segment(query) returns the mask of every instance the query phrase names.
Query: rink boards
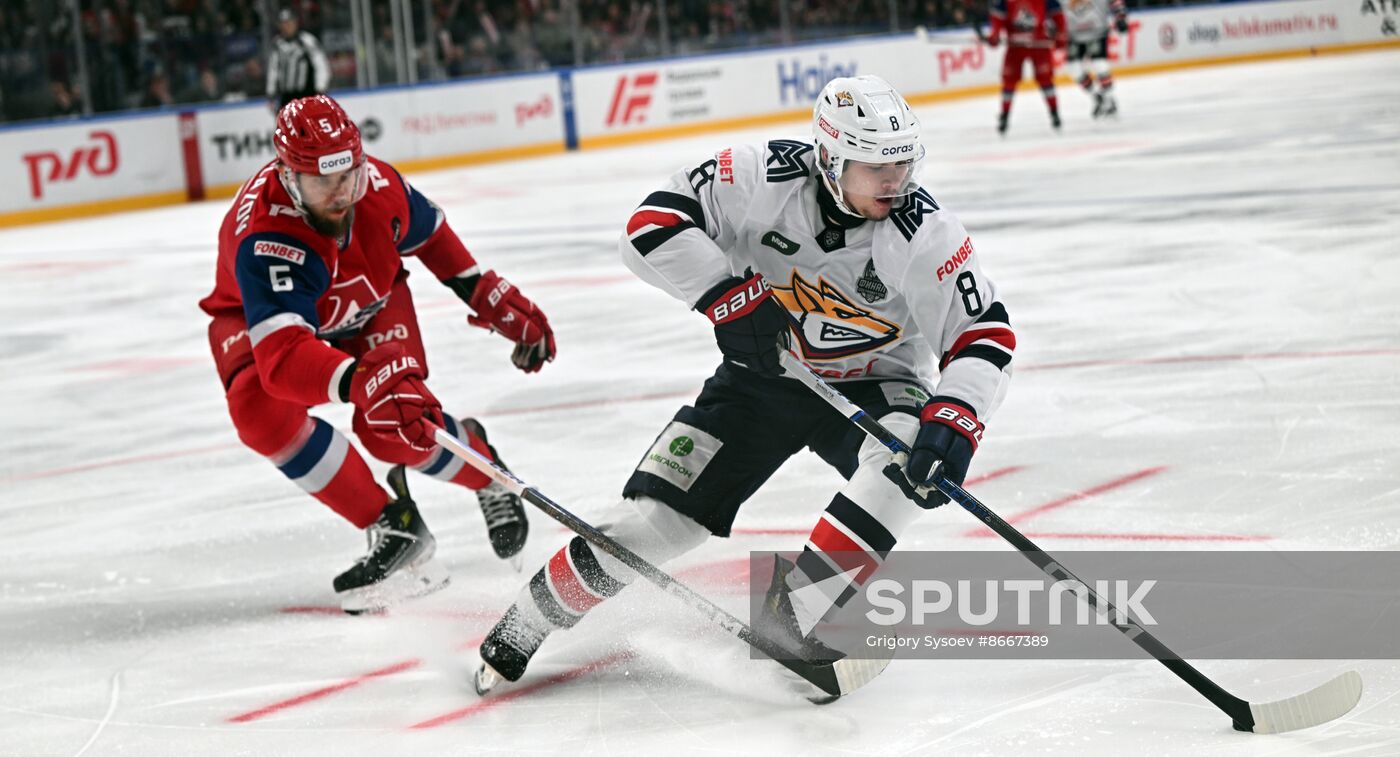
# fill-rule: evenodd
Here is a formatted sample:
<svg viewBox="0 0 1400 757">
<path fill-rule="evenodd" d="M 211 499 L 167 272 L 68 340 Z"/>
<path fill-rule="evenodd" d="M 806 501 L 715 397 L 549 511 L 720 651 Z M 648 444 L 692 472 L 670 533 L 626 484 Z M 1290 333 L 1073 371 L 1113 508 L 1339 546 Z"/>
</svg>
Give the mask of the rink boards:
<svg viewBox="0 0 1400 757">
<path fill-rule="evenodd" d="M 792 47 L 705 55 L 335 94 L 361 126 L 369 151 L 409 172 L 758 125 L 803 117 L 823 85 L 833 77 L 872 73 L 884 77 L 916 103 L 986 94 L 998 89 L 1001 51 L 981 45 L 971 31 L 965 29 L 824 42 Z M 0 227 L 230 195 L 244 179 L 274 157 L 271 139 L 272 114 L 264 102 L 220 105 L 19 126 L 0 130 Z M 1400 44 L 1396 31 L 1400 16 L 1390 5 L 1364 0 L 1301 0 L 1217 5 L 1136 12 L 1128 33 L 1110 38 L 1110 54 L 1118 75 L 1290 56 L 1371 49 Z"/>
</svg>

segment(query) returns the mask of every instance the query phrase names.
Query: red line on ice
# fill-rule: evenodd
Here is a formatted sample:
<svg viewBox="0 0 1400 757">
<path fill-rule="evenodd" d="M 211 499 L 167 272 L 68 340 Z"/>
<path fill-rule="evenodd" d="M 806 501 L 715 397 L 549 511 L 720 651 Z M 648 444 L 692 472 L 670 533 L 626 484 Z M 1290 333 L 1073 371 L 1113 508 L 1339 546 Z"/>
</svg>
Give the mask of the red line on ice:
<svg viewBox="0 0 1400 757">
<path fill-rule="evenodd" d="M 1184 363 L 1219 362 L 1258 359 L 1305 359 L 1359 357 L 1400 355 L 1400 349 L 1378 349 L 1325 352 L 1291 352 L 1185 356 L 1154 358 L 1069 362 L 1019 366 L 1017 371 L 1052 370 L 1120 365 L 1150 365 Z M 32 480 L 121 465 L 170 459 L 239 447 L 235 442 L 196 448 L 155 453 L 61 468 L 42 470 L 0 479 L 6 483 Z M 652 393 L 627 397 L 581 400 L 550 405 L 507 408 L 481 412 L 486 416 L 503 416 L 639 402 L 693 396 L 694 390 Z"/>
<path fill-rule="evenodd" d="M 147 373 L 155 373 L 175 368 L 180 368 L 196 364 L 207 363 L 209 358 L 201 357 L 153 357 L 149 358 L 133 358 L 105 361 L 78 366 L 70 369 L 74 371 L 93 371 L 136 374 Z"/>
<path fill-rule="evenodd" d="M 1066 532 L 1025 532 L 1026 537 L 1045 539 L 1054 538 L 1096 540 L 1157 541 L 1197 542 L 1254 542 L 1271 540 L 1273 536 L 1259 535 L 1210 534 L 1135 533 L 1088 533 Z M 995 535 L 989 531 L 968 534 L 981 537 Z"/>
<path fill-rule="evenodd" d="M 235 448 L 241 446 L 236 443 L 224 443 L 193 448 L 140 455 L 59 468 L 43 470 L 8 477 L 5 481 L 14 482 L 32 480 L 104 468 L 138 463 L 164 460 Z"/>
<path fill-rule="evenodd" d="M 422 659 L 415 658 L 402 661 L 341 682 L 333 685 L 324 687 L 254 710 L 228 718 L 229 723 L 244 723 L 259 719 L 296 706 L 324 698 L 333 694 L 359 685 L 374 679 L 410 670 L 422 664 Z"/>
<path fill-rule="evenodd" d="M 812 527 L 806 528 L 735 528 L 730 532 L 734 535 L 791 535 L 806 536 L 811 533 Z M 1013 474 L 1025 469 L 1026 466 L 1016 465 L 1001 468 L 968 479 L 964 482 L 964 486 L 972 486 Z M 815 524 L 815 518 L 820 517 L 819 513 L 813 515 Z"/>
<path fill-rule="evenodd" d="M 490 695 L 469 706 L 454 710 L 418 723 L 408 728 L 417 730 L 432 728 L 477 714 L 543 689 L 565 683 L 588 673 L 612 666 L 631 658 L 632 652 L 619 652 L 599 659 L 584 666 L 565 671 L 540 681 L 497 694 Z"/>
<path fill-rule="evenodd" d="M 599 407 L 620 404 L 686 397 L 693 397 L 697 390 L 689 389 L 681 391 L 671 391 L 612 398 L 595 398 L 544 405 L 538 405 L 490 410 L 483 410 L 482 414 L 489 417 L 525 414 L 584 408 Z"/>
<path fill-rule="evenodd" d="M 1152 476 L 1166 470 L 1166 465 L 1141 470 L 1051 501 L 1005 519 L 1008 524 L 1014 525 L 1030 518 L 1075 502 L 1080 501 Z M 987 536 L 995 534 L 987 526 L 979 526 L 963 534 L 967 536 Z"/>
<path fill-rule="evenodd" d="M 1030 371 L 1053 370 L 1090 367 L 1160 365 L 1259 360 L 1335 358 L 1400 355 L 1400 349 L 1389 348 L 1328 351 L 1303 351 L 1260 353 L 1234 353 L 1210 355 L 1190 355 L 1159 357 L 1153 358 L 1089 360 L 1019 366 L 1016 371 Z"/>
<path fill-rule="evenodd" d="M 340 682 L 335 684 L 319 688 L 254 710 L 230 717 L 226 722 L 235 723 L 246 723 L 304 704 L 322 699 L 331 695 L 360 685 L 370 681 L 410 670 L 419 667 L 424 662 L 419 657 L 398 662 Z M 459 650 L 474 649 L 481 644 L 482 638 L 477 638 L 467 642 L 458 648 Z"/>
<path fill-rule="evenodd" d="M 410 607 L 395 608 L 388 612 L 366 614 L 360 617 L 367 619 L 380 618 L 399 618 L 406 617 L 439 618 L 457 620 L 485 620 L 494 623 L 500 616 L 501 612 L 463 610 L 433 609 L 419 610 Z M 346 614 L 339 606 L 288 606 L 280 610 L 283 614 L 302 615 L 324 615 L 340 617 Z"/>
</svg>

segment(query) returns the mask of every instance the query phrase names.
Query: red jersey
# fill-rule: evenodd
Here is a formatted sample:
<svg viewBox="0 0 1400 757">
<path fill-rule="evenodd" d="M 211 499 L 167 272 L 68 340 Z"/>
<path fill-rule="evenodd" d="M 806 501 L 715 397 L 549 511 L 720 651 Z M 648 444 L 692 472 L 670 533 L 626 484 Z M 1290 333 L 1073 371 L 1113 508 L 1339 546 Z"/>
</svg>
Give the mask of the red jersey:
<svg viewBox="0 0 1400 757">
<path fill-rule="evenodd" d="M 346 240 L 337 240 L 317 232 L 306 223 L 278 178 L 276 160 L 263 167 L 240 189 L 221 226 L 215 288 L 199 305 L 210 316 L 243 315 L 261 381 L 272 395 L 312 405 L 339 400 L 337 386 L 353 358 L 325 341 L 354 336 L 387 302 L 395 281 L 403 274 L 403 256 L 417 255 L 440 281 L 478 274 L 474 259 L 447 224 L 440 209 L 415 190 L 387 163 L 366 155 L 369 187 L 354 207 L 354 219 Z"/>
<path fill-rule="evenodd" d="M 1021 46 L 1050 47 L 1057 38 L 1064 38 L 1067 29 L 1061 3 L 1057 0 L 993 0 L 990 13 L 990 28 L 993 36 L 1006 35 L 1008 45 Z"/>
</svg>

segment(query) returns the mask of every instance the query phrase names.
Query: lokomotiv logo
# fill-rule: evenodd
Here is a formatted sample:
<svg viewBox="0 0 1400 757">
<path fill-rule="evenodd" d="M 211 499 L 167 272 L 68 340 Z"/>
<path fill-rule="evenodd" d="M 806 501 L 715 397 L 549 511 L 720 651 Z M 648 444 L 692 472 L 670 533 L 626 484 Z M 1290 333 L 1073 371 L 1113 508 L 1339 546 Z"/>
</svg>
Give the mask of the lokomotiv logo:
<svg viewBox="0 0 1400 757">
<path fill-rule="evenodd" d="M 49 151 L 26 153 L 21 156 L 28 169 L 31 197 L 42 200 L 44 185 L 75 180 L 83 168 L 94 177 L 106 176 L 115 173 L 119 166 L 119 155 L 116 137 L 111 131 L 97 130 L 88 133 L 89 144 L 76 147 L 66 159 L 57 151 Z"/>
<path fill-rule="evenodd" d="M 651 103 L 659 74 L 654 70 L 631 74 L 623 74 L 618 78 L 605 122 L 606 127 L 623 126 L 633 123 L 644 123 L 646 119 L 646 112 Z"/>
</svg>

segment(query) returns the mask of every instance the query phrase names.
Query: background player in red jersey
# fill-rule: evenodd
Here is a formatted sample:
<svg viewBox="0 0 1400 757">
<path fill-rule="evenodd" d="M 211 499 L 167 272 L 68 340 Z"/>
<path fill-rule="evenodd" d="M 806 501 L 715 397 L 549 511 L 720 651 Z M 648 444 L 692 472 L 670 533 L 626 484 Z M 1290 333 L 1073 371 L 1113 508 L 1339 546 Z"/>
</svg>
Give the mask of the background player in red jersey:
<svg viewBox="0 0 1400 757">
<path fill-rule="evenodd" d="M 1065 17 L 1059 0 L 993 0 L 990 15 L 991 30 L 987 40 L 989 45 L 996 48 L 1004 34 L 1008 43 L 1002 70 L 1002 91 L 1001 108 L 998 120 L 998 133 L 1005 134 L 1014 93 L 1021 79 L 1025 61 L 1032 61 L 1036 82 L 1041 88 L 1049 111 L 1052 127 L 1058 130 L 1061 126 L 1053 80 L 1054 72 L 1053 47 L 1065 48 L 1067 44 Z"/>
<path fill-rule="evenodd" d="M 479 423 L 447 415 L 425 384 L 428 368 L 402 257 L 414 256 L 473 309 L 469 323 L 496 331 L 517 344 L 511 359 L 523 371 L 535 372 L 556 355 L 553 333 L 542 311 L 493 270 L 482 271 L 437 207 L 407 183 L 391 165 L 364 154 L 358 128 L 335 101 L 322 95 L 292 101 L 279 112 L 274 140 L 278 158 L 262 168 L 240 190 L 220 229 L 215 290 L 199 304 L 213 319 L 209 329 L 210 344 L 238 437 L 313 496 L 368 534 L 369 552 L 333 582 L 346 612 L 370 610 L 444 586 L 448 575 L 432 561 L 435 543 L 409 495 L 404 479 L 404 465 L 477 491 L 496 555 L 508 559 L 523 549 L 528 526 L 520 499 L 435 444 L 432 431 L 438 425 L 499 462 Z M 307 414 L 308 407 L 331 402 L 354 404 L 353 429 L 370 455 L 392 464 L 389 493 L 376 482 L 355 446 L 328 422 Z"/>
</svg>

